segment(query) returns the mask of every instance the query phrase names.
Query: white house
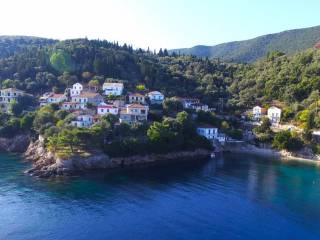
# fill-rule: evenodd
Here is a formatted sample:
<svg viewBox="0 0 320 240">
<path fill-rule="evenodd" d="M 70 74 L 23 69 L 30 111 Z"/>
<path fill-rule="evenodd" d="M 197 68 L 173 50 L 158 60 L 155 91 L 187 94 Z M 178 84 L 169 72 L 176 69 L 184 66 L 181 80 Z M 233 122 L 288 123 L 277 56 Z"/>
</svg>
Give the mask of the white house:
<svg viewBox="0 0 320 240">
<path fill-rule="evenodd" d="M 135 123 L 141 121 L 147 121 L 148 114 L 148 110 L 149 110 L 148 106 L 142 105 L 137 103 L 133 103 L 128 105 L 120 111 L 120 117 L 119 119 L 120 123 L 123 122 L 129 123 L 130 124 Z"/>
<path fill-rule="evenodd" d="M 146 103 L 145 98 L 145 96 L 139 93 L 131 93 L 128 95 L 129 103 L 135 103 L 144 104 Z"/>
<path fill-rule="evenodd" d="M 48 99 L 52 94 L 52 92 L 47 92 L 43 94 L 39 99 L 40 106 L 42 106 L 47 105 L 47 101 Z"/>
<path fill-rule="evenodd" d="M 199 99 L 185 98 L 180 98 L 180 102 L 182 103 L 183 107 L 183 108 L 188 109 L 192 108 L 192 105 L 197 104 L 201 103 L 200 102 L 200 100 Z"/>
<path fill-rule="evenodd" d="M 70 90 L 70 96 L 72 97 L 77 96 L 81 94 L 83 90 L 83 85 L 79 83 L 75 83 Z"/>
<path fill-rule="evenodd" d="M 86 105 L 84 104 L 83 104 L 76 102 L 63 102 L 61 105 L 60 109 L 69 111 L 78 110 L 82 110 L 86 109 Z"/>
<path fill-rule="evenodd" d="M 88 104 L 86 103 L 90 103 L 94 105 L 98 105 L 103 102 L 103 98 L 100 94 L 92 92 L 81 92 L 80 95 L 74 96 L 72 98 L 72 102 L 76 102 L 81 104 L 85 106 Z"/>
<path fill-rule="evenodd" d="M 23 91 L 15 88 L 8 88 L 6 89 L 1 89 L 0 92 L 0 102 L 3 103 L 9 103 L 15 100 L 18 100 L 16 99 L 20 96 L 28 95 Z"/>
<path fill-rule="evenodd" d="M 267 115 L 272 125 L 273 124 L 278 124 L 280 123 L 281 115 L 281 109 L 274 106 L 273 106 L 269 108 L 267 112 Z"/>
<path fill-rule="evenodd" d="M 209 111 L 209 109 L 208 105 L 200 103 L 194 103 L 190 105 L 189 108 L 192 109 L 196 110 L 197 111 Z"/>
<path fill-rule="evenodd" d="M 152 105 L 153 104 L 162 104 L 164 100 L 165 97 L 164 96 L 161 92 L 157 91 L 154 91 L 150 92 L 147 94 L 149 99 Z"/>
<path fill-rule="evenodd" d="M 261 119 L 266 113 L 266 109 L 259 106 L 255 106 L 252 111 L 253 117 L 254 120 L 257 121 L 261 120 Z"/>
<path fill-rule="evenodd" d="M 76 117 L 76 120 L 72 121 L 71 120 L 71 125 L 77 127 L 90 127 L 93 123 L 93 116 L 89 115 L 80 115 Z"/>
<path fill-rule="evenodd" d="M 50 103 L 59 103 L 67 100 L 67 97 L 63 94 L 52 94 L 52 95 L 48 97 L 47 102 Z"/>
<path fill-rule="evenodd" d="M 122 95 L 124 87 L 123 83 L 115 83 L 107 82 L 103 84 L 103 90 L 105 95 L 113 95 L 118 96 Z"/>
<path fill-rule="evenodd" d="M 218 136 L 218 128 L 213 127 L 209 125 L 203 125 L 198 127 L 197 128 L 197 132 L 199 135 L 203 136 L 208 139 L 211 140 L 213 140 L 217 138 Z"/>
<path fill-rule="evenodd" d="M 97 108 L 97 114 L 100 115 L 108 115 L 106 114 L 118 115 L 119 109 L 115 106 L 111 104 L 101 103 L 100 103 Z"/>
</svg>

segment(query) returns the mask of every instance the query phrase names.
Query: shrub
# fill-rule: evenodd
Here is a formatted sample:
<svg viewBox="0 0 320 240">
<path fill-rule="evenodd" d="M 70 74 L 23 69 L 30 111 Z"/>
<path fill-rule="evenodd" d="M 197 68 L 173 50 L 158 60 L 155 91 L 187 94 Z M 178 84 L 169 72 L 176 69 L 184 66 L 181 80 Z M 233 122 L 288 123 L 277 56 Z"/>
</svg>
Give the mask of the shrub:
<svg viewBox="0 0 320 240">
<path fill-rule="evenodd" d="M 300 138 L 293 133 L 289 131 L 283 131 L 278 133 L 277 133 L 274 138 L 272 145 L 276 148 L 282 150 L 295 151 L 299 150 L 303 147 L 303 143 Z"/>
</svg>

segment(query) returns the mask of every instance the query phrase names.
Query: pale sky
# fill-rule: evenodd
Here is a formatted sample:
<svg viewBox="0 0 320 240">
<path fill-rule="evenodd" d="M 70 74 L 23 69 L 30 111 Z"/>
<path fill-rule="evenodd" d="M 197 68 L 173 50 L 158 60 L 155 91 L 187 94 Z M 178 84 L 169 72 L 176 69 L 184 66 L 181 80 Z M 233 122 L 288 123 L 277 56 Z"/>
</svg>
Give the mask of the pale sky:
<svg viewBox="0 0 320 240">
<path fill-rule="evenodd" d="M 0 0 L 0 35 L 21 35 L 36 36 L 60 39 L 87 37 L 91 39 L 103 39 L 131 44 L 135 47 L 148 48 L 172 48 L 189 47 L 200 44 L 207 45 L 213 45 L 229 41 L 249 39 L 261 35 L 291 29 L 320 25 L 319 15 L 320 5 L 320 0 L 228 0 L 88 0 Z"/>
</svg>

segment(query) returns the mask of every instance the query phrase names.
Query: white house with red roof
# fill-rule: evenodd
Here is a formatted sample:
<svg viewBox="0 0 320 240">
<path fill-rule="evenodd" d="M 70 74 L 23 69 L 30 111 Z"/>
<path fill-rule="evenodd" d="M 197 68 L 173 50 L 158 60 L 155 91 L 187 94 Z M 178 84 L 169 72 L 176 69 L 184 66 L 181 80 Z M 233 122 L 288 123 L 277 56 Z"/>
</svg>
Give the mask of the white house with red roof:
<svg viewBox="0 0 320 240">
<path fill-rule="evenodd" d="M 72 98 L 72 102 L 76 102 L 82 104 L 86 106 L 89 102 L 90 103 L 97 106 L 98 105 L 103 102 L 104 99 L 103 98 L 99 93 L 91 92 L 81 92 L 80 95 L 74 96 Z"/>
<path fill-rule="evenodd" d="M 120 111 L 120 117 L 119 119 L 120 123 L 123 122 L 129 123 L 130 124 L 138 122 L 147 121 L 149 108 L 148 106 L 139 104 L 140 103 L 134 103 L 128 105 Z"/>
<path fill-rule="evenodd" d="M 67 97 L 63 94 L 58 94 L 54 93 L 48 98 L 48 102 L 51 103 L 59 103 L 67 100 Z"/>
<path fill-rule="evenodd" d="M 110 114 L 114 115 L 118 115 L 119 111 L 118 107 L 115 106 L 111 104 L 101 103 L 100 103 L 97 108 L 97 114 L 100 115 L 106 115 Z"/>
<path fill-rule="evenodd" d="M 144 104 L 146 103 L 145 99 L 145 95 L 138 93 L 131 93 L 128 95 L 129 103 L 135 103 Z"/>
<path fill-rule="evenodd" d="M 253 106 L 252 115 L 254 120 L 256 121 L 260 121 L 263 116 L 266 115 L 267 111 L 268 110 L 264 108 L 259 106 L 255 106 L 254 108 Z"/>
<path fill-rule="evenodd" d="M 29 95 L 24 92 L 24 91 L 14 88 L 8 88 L 4 89 L 1 89 L 0 92 L 0 102 L 3 103 L 9 103 L 15 100 L 20 96 Z"/>
<path fill-rule="evenodd" d="M 54 103 L 58 104 L 62 102 L 67 101 L 67 97 L 63 94 L 49 93 L 47 93 L 43 95 L 40 99 L 40 106 L 44 106 L 45 105 Z"/>
</svg>

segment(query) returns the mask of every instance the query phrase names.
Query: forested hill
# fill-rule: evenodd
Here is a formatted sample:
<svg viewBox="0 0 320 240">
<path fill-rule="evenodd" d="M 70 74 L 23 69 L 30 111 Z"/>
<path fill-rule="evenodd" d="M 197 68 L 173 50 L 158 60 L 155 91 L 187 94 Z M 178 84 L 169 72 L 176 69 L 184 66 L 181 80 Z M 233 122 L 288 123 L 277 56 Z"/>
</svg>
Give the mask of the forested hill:
<svg viewBox="0 0 320 240">
<path fill-rule="evenodd" d="M 143 84 L 147 89 L 162 91 L 167 97 L 174 96 L 181 96 L 198 98 L 203 102 L 212 107 L 218 107 L 224 101 L 225 110 L 246 109 L 256 104 L 268 105 L 277 100 L 283 104 L 284 114 L 291 118 L 295 118 L 303 111 L 307 110 L 314 114 L 316 99 L 320 98 L 319 92 L 320 88 L 320 50 L 311 49 L 289 56 L 279 52 L 271 52 L 263 59 L 251 64 L 236 64 L 188 56 L 169 55 L 166 50 L 155 53 L 139 49 L 134 50 L 131 46 L 125 44 L 121 46 L 107 41 L 81 39 L 58 41 L 52 45 L 40 47 L 31 44 L 20 52 L 6 58 L 0 59 L 0 88 L 15 87 L 35 95 L 39 95 L 47 91 L 61 92 L 67 87 L 76 82 L 87 83 L 91 80 L 98 80 L 101 85 L 110 78 L 124 82 L 127 91 L 135 91 L 136 85 Z"/>
<path fill-rule="evenodd" d="M 252 64 L 245 65 L 241 65 L 234 76 L 234 80 L 228 89 L 232 97 L 228 100 L 230 105 L 239 107 L 245 109 L 249 106 L 253 106 L 257 104 L 268 106 L 274 102 L 283 109 L 283 120 L 293 120 L 305 124 L 309 124 L 309 127 L 320 127 L 320 117 L 318 109 L 320 97 L 319 91 L 320 89 L 320 50 L 311 49 L 296 54 L 292 56 L 286 56 L 285 54 L 278 52 L 271 53 L 263 60 L 258 61 Z"/>
<path fill-rule="evenodd" d="M 138 84 L 144 84 L 147 89 L 161 91 L 168 96 L 190 96 L 200 98 L 203 102 L 213 106 L 222 98 L 227 98 L 227 87 L 231 81 L 233 74 L 236 69 L 236 65 L 222 63 L 217 61 L 187 56 L 170 56 L 166 50 L 155 53 L 139 49 L 134 49 L 130 46 L 125 44 L 121 46 L 116 43 L 106 41 L 82 39 L 59 41 L 52 45 L 37 48 L 37 43 L 31 44 L 20 52 L 0 60 L 0 84 L 2 88 L 15 87 L 36 95 L 52 90 L 61 92 L 67 87 L 76 82 L 87 83 L 94 78 L 102 84 L 108 78 L 118 79 L 125 82 L 126 90 L 133 91 Z"/>
<path fill-rule="evenodd" d="M 280 51 L 290 55 L 307 49 L 313 47 L 316 43 L 320 41 L 320 26 L 315 27 L 292 30 L 267 35 L 248 40 L 225 43 L 213 46 L 203 46 L 201 45 L 190 48 L 176 49 L 168 51 L 182 54 L 193 55 L 200 57 L 219 58 L 227 61 L 240 62 L 252 62 L 265 56 L 268 52 L 275 51 Z"/>
<path fill-rule="evenodd" d="M 26 48 L 31 47 L 41 47 L 51 45 L 55 43 L 57 41 L 50 39 L 36 37 L 22 36 L 0 36 L 0 58 L 3 58 L 8 57 L 16 53 L 20 53 L 22 51 Z"/>
</svg>

